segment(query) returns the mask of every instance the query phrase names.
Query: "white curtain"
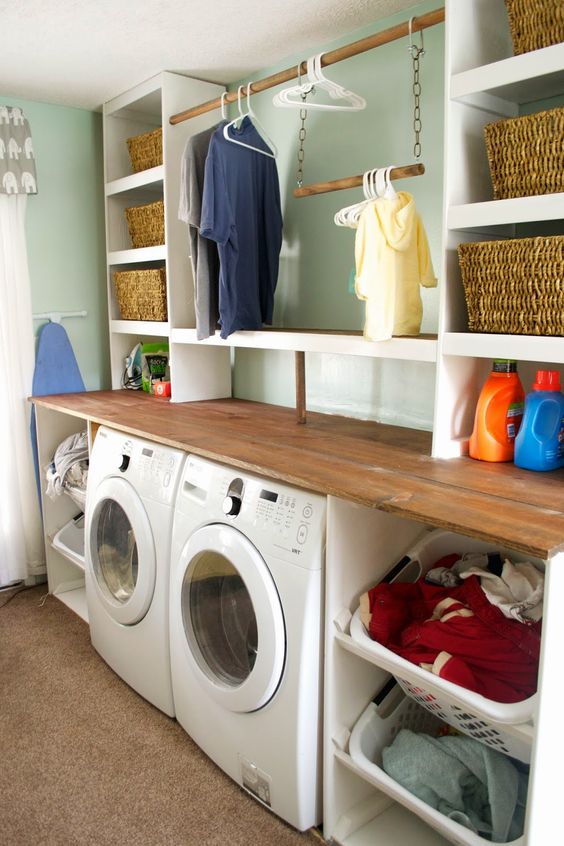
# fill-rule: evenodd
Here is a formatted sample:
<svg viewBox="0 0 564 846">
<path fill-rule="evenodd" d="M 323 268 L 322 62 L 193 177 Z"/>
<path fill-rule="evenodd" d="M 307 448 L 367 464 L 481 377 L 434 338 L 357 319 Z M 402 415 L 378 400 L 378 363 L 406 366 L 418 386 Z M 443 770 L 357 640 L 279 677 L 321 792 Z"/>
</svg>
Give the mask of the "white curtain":
<svg viewBox="0 0 564 846">
<path fill-rule="evenodd" d="M 34 346 L 30 286 L 25 235 L 25 216 L 27 197 L 21 194 L 9 195 L 0 193 L 0 358 L 2 372 L 0 413 L 0 587 L 26 578 L 30 572 L 40 570 L 43 562 L 42 530 L 29 431 L 30 406 L 26 399 L 31 393 L 34 362 Z"/>
</svg>

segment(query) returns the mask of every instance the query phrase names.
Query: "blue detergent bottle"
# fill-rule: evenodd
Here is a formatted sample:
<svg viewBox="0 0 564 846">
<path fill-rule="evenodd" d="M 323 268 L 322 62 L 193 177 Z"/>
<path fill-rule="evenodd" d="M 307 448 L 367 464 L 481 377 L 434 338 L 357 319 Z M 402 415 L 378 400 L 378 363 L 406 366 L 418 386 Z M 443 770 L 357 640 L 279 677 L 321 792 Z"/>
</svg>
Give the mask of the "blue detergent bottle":
<svg viewBox="0 0 564 846">
<path fill-rule="evenodd" d="M 521 426 L 515 441 L 515 450 L 514 461 L 516 465 L 525 469 L 540 471 L 547 471 L 564 467 L 564 396 L 560 390 L 560 375 L 558 371 L 538 370 L 532 392 L 526 396 L 524 414 Z"/>
</svg>

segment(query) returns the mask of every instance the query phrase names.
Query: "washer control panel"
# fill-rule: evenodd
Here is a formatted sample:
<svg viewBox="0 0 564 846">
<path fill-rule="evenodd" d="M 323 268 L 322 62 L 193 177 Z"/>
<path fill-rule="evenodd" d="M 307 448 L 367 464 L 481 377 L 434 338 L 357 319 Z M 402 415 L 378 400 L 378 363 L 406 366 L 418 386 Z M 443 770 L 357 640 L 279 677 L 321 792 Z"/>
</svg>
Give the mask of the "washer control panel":
<svg viewBox="0 0 564 846">
<path fill-rule="evenodd" d="M 144 498 L 170 505 L 174 504 L 174 498 L 184 462 L 184 452 L 134 437 L 128 437 L 121 433 L 100 426 L 95 440 L 90 463 L 89 475 L 100 479 L 109 476 L 122 477 L 135 487 L 136 491 Z"/>
</svg>

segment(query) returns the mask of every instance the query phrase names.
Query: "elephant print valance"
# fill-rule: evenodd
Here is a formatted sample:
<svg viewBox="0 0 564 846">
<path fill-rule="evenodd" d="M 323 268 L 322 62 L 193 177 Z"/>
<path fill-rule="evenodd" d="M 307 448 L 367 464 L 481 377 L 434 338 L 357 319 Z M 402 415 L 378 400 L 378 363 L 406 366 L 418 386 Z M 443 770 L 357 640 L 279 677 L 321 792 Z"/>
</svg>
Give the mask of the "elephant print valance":
<svg viewBox="0 0 564 846">
<path fill-rule="evenodd" d="M 37 193 L 36 170 L 30 127 L 28 122 L 20 108 L 0 105 L 0 193 L 9 194 L 26 194 Z"/>
</svg>

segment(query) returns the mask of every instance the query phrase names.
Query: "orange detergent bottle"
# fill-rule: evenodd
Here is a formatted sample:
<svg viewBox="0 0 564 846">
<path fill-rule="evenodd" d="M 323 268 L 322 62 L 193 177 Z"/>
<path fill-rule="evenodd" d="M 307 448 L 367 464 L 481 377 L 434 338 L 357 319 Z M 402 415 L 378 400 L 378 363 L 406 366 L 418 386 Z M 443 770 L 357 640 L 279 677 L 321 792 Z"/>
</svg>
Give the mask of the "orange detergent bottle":
<svg viewBox="0 0 564 846">
<path fill-rule="evenodd" d="M 518 375 L 516 361 L 503 359 L 494 359 L 493 368 L 480 393 L 475 415 L 474 427 L 469 443 L 469 455 L 476 459 L 493 462 L 513 461 L 514 455 L 514 442 L 521 423 L 524 407 L 524 391 Z"/>
</svg>

